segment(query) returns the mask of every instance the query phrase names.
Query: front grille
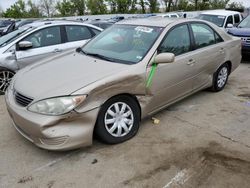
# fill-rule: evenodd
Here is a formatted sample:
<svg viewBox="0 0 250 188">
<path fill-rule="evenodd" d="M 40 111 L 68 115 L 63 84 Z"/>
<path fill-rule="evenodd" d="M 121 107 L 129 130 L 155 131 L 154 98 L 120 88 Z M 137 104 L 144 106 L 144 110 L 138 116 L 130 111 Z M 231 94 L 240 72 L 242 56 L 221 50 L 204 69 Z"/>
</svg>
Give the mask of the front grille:
<svg viewBox="0 0 250 188">
<path fill-rule="evenodd" d="M 243 43 L 250 43 L 250 37 L 248 36 L 243 36 L 235 35 L 233 36 L 240 37 Z"/>
<path fill-rule="evenodd" d="M 15 90 L 14 95 L 16 103 L 23 107 L 25 107 L 29 105 L 33 100 L 34 99 L 25 96 L 16 91 Z"/>
</svg>

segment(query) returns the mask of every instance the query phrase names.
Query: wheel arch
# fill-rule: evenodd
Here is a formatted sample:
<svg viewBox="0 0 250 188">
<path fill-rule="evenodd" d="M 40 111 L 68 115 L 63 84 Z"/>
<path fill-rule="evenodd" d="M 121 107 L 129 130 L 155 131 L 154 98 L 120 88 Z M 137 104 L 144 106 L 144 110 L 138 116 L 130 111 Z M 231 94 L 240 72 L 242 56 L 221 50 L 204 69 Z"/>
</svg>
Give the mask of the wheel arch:
<svg viewBox="0 0 250 188">
<path fill-rule="evenodd" d="M 107 99 L 102 105 L 104 104 L 109 100 L 116 97 L 123 96 L 127 96 L 131 98 L 135 101 L 138 106 L 140 114 L 139 115 L 141 121 L 141 119 L 142 111 L 141 106 L 137 97 L 136 96 L 136 95 L 128 93 L 122 93 L 115 95 Z"/>
<path fill-rule="evenodd" d="M 232 62 L 228 60 L 229 61 L 227 61 L 221 65 L 222 67 L 223 64 L 227 64 L 229 67 L 229 74 L 231 74 L 232 66 Z"/>
</svg>

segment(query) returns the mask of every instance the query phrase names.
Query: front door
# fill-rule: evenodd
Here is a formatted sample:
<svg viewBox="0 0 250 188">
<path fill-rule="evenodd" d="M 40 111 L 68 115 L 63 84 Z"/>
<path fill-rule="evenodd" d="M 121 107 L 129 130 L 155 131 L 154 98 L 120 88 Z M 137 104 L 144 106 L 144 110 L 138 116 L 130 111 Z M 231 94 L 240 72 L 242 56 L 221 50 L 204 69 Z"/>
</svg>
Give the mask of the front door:
<svg viewBox="0 0 250 188">
<path fill-rule="evenodd" d="M 18 43 L 17 46 L 16 53 L 17 63 L 20 69 L 32 63 L 34 63 L 44 58 L 46 58 L 57 54 L 61 52 L 62 52 L 61 45 L 62 45 L 62 41 L 60 29 L 60 26 L 52 26 L 54 27 L 50 27 L 43 29 L 39 30 L 29 35 L 23 39 L 21 40 L 23 41 L 27 41 L 32 42 L 32 48 L 26 49 L 27 50 L 18 49 Z"/>
<path fill-rule="evenodd" d="M 193 61 L 191 49 L 191 42 L 190 35 L 187 24 L 183 24 L 174 27 L 173 29 L 168 32 L 159 47 L 157 53 L 162 53 L 167 52 L 174 53 L 176 57 L 174 62 L 165 64 L 159 64 L 156 69 L 155 73 L 152 79 L 152 83 L 147 88 L 148 94 L 152 95 L 152 99 L 149 105 L 149 109 L 154 109 L 153 112 L 178 99 L 190 93 L 192 89 L 193 73 Z M 148 76 L 152 68 L 150 64 L 147 69 L 147 74 Z"/>
</svg>

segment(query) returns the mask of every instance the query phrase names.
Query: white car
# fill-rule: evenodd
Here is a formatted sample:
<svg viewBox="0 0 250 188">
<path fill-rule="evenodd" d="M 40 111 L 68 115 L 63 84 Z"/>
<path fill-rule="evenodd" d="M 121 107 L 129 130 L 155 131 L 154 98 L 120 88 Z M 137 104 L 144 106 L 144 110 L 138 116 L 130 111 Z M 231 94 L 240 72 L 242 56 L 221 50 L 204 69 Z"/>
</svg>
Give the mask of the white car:
<svg viewBox="0 0 250 188">
<path fill-rule="evenodd" d="M 168 18 L 179 18 L 180 16 L 176 13 L 169 13 L 165 14 L 161 14 L 157 16 L 159 17 Z"/>
<path fill-rule="evenodd" d="M 236 11 L 222 10 L 213 10 L 209 11 L 206 11 L 201 13 L 198 17 L 200 19 L 212 22 L 213 23 L 220 27 L 225 28 L 230 28 L 238 24 L 242 19 L 242 17 L 240 13 Z"/>
<path fill-rule="evenodd" d="M 6 90 L 11 80 L 11 79 L 18 70 L 30 64 L 35 63 L 42 59 L 61 53 L 67 50 L 76 48 L 80 47 L 84 44 L 90 39 L 101 32 L 103 30 L 101 28 L 88 24 L 81 23 L 70 21 L 38 21 L 24 26 L 19 29 L 12 32 L 0 38 L 0 93 L 3 94 Z"/>
</svg>

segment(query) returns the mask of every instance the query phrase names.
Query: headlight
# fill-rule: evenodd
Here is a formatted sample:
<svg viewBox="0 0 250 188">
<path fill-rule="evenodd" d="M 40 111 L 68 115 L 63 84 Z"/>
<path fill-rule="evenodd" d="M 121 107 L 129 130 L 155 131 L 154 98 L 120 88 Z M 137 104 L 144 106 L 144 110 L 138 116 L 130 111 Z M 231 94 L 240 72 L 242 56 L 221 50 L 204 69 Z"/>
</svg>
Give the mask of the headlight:
<svg viewBox="0 0 250 188">
<path fill-rule="evenodd" d="M 87 95 L 82 95 L 84 96 L 70 96 L 62 97 L 47 99 L 40 101 L 37 102 L 28 107 L 28 110 L 32 112 L 35 112 L 40 114 L 49 115 L 61 115 L 69 112 L 78 106 L 85 100 L 86 96 Z"/>
</svg>

